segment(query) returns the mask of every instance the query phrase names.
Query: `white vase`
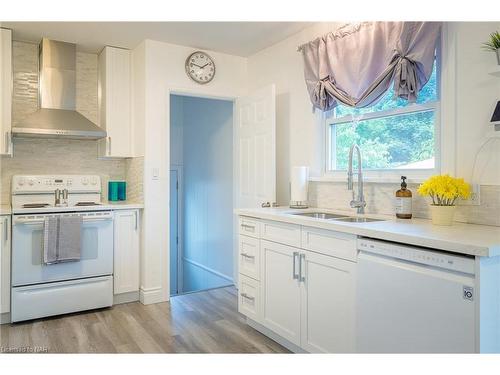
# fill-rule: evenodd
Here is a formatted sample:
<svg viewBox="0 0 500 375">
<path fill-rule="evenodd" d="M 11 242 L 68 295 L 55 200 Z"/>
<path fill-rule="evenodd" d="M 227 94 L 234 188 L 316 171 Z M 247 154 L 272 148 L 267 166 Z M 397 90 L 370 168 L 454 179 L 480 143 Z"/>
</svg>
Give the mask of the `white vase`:
<svg viewBox="0 0 500 375">
<path fill-rule="evenodd" d="M 498 65 L 500 65 L 500 48 L 499 48 L 494 52 L 496 52 L 496 56 Z"/>
<path fill-rule="evenodd" d="M 456 206 L 446 206 L 430 205 L 432 222 L 435 225 L 449 226 L 453 224 L 453 220 L 456 208 Z"/>
</svg>

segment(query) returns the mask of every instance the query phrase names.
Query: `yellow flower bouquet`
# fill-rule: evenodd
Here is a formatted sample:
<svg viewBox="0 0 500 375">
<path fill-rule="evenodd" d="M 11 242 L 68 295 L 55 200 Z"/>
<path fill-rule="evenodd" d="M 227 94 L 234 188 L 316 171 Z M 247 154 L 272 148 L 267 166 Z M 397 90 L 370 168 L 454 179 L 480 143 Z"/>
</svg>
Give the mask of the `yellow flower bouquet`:
<svg viewBox="0 0 500 375">
<path fill-rule="evenodd" d="M 418 189 L 418 193 L 422 196 L 430 196 L 432 200 L 431 211 L 433 223 L 439 225 L 452 225 L 455 207 L 457 199 L 467 199 L 470 197 L 471 193 L 470 185 L 465 182 L 463 178 L 455 178 L 446 174 L 433 176 L 426 180 Z"/>
</svg>

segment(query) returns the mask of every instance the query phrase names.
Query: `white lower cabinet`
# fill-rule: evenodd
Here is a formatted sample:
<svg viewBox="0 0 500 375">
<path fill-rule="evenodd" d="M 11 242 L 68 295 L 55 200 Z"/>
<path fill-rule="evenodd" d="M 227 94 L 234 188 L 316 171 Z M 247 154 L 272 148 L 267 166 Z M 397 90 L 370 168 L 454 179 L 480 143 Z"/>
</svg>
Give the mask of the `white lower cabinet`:
<svg viewBox="0 0 500 375">
<path fill-rule="evenodd" d="M 115 210 L 114 229 L 114 295 L 118 294 L 139 291 L 140 256 L 140 248 L 139 244 L 140 238 L 139 233 L 139 210 Z"/>
<path fill-rule="evenodd" d="M 355 313 L 354 308 L 355 298 L 356 263 L 349 261 L 308 251 L 301 252 L 302 272 L 301 295 L 301 347 L 309 352 L 338 353 L 347 353 L 355 351 Z"/>
<path fill-rule="evenodd" d="M 4 216 L 0 216 L 0 313 L 6 313 L 10 312 L 10 291 L 11 287 L 10 268 L 11 240 L 11 218 L 9 214 Z"/>
<path fill-rule="evenodd" d="M 262 239 L 258 243 L 256 239 L 249 240 L 246 236 L 240 236 L 240 255 L 243 249 L 260 260 L 260 280 L 254 268 L 240 263 L 240 283 L 239 308 L 240 312 L 305 351 L 319 353 L 347 353 L 355 351 L 355 301 L 356 263 L 355 236 L 348 237 L 332 231 L 321 231 L 320 235 L 326 238 L 324 247 L 327 251 L 322 253 Z M 318 247 L 314 242 L 308 242 L 306 246 Z M 311 228 L 304 228 L 300 230 L 310 232 Z M 330 255 L 338 253 L 340 257 Z M 260 286 L 260 293 L 255 289 Z M 280 223 L 280 228 L 286 224 Z"/>
<path fill-rule="evenodd" d="M 298 259 L 299 249 L 265 240 L 261 240 L 261 274 L 262 324 L 279 335 L 296 345 L 300 345 L 300 315 L 301 311 L 300 306 L 300 286 L 298 278 Z"/>
</svg>

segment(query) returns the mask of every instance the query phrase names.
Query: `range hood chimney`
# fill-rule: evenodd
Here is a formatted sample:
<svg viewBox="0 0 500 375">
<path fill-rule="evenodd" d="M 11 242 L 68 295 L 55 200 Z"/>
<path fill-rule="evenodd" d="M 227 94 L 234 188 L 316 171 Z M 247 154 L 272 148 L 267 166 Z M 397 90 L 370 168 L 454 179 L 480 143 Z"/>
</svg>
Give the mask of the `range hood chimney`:
<svg viewBox="0 0 500 375">
<path fill-rule="evenodd" d="M 39 55 L 39 97 L 40 109 L 29 115 L 12 128 L 13 137 L 33 137 L 56 138 L 87 139 L 98 139 L 106 137 L 106 132 L 98 126 L 76 111 L 76 45 L 69 43 L 51 40 L 44 38 L 40 44 Z"/>
</svg>

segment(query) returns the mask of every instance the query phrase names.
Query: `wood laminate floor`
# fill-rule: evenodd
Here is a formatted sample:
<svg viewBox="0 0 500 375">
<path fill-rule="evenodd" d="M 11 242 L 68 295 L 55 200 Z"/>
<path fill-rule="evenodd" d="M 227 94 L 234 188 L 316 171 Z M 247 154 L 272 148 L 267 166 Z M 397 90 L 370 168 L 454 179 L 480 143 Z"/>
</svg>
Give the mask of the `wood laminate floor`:
<svg viewBox="0 0 500 375">
<path fill-rule="evenodd" d="M 0 325 L 0 352 L 19 352 L 35 350 L 40 352 L 63 353 L 286 353 L 286 349 L 247 325 L 243 316 L 237 312 L 237 296 L 235 287 L 228 287 L 173 297 L 169 302 L 147 305 L 137 302 L 119 305 L 110 308 L 14 324 Z"/>
</svg>

